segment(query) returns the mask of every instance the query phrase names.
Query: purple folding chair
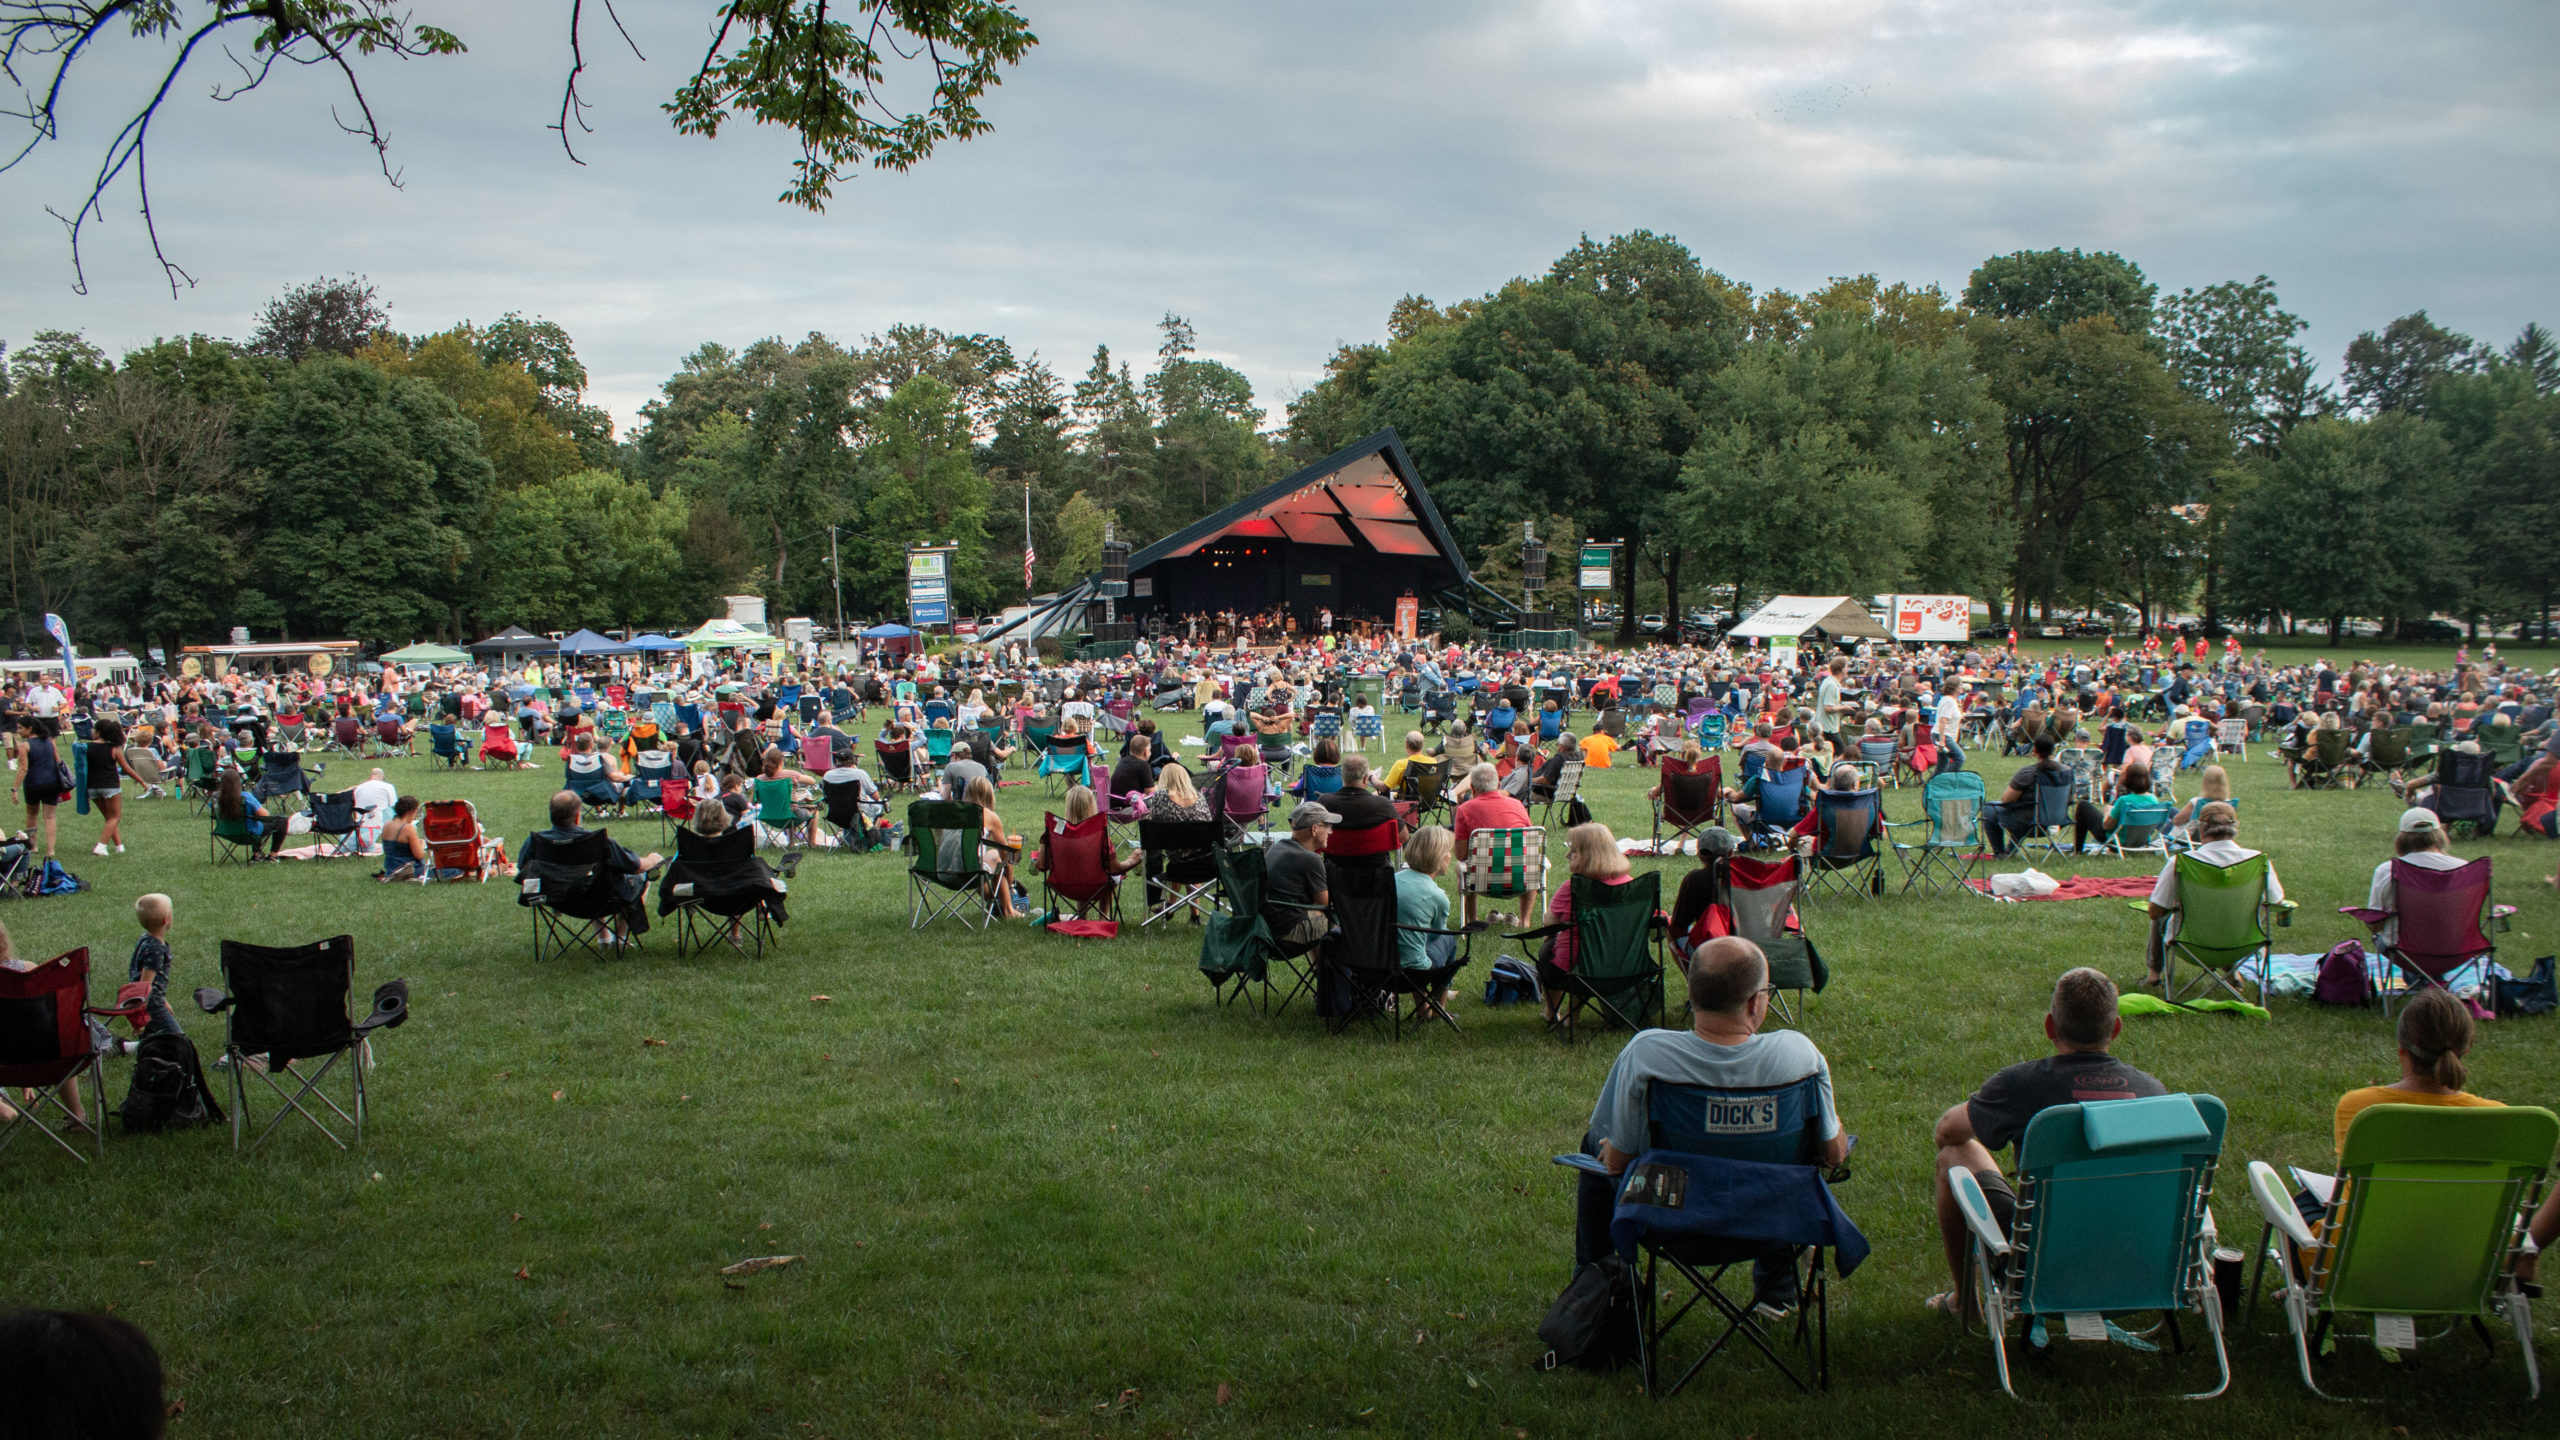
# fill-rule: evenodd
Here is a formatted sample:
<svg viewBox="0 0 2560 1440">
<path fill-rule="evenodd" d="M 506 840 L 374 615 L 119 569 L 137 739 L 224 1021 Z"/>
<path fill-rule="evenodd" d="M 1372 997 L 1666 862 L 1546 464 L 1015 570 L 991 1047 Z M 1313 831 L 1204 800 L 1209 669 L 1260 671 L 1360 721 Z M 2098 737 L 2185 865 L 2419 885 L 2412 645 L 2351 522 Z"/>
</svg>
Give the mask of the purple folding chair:
<svg viewBox="0 0 2560 1440">
<path fill-rule="evenodd" d="M 2453 869 L 2433 869 L 2395 858 L 2391 863 L 2396 909 L 2387 911 L 2352 906 L 2340 909 L 2379 931 L 2387 921 L 2397 920 L 2396 935 L 2380 946 L 2385 957 L 2400 971 L 2411 993 L 2430 985 L 2443 986 L 2453 973 L 2476 961 L 2484 966 L 2495 959 L 2494 932 L 2505 929 L 2513 908 L 2491 904 L 2492 859 L 2484 855 Z M 2389 1015 L 2391 996 L 2383 995 L 2385 1016 Z"/>
<path fill-rule="evenodd" d="M 1258 763 L 1234 763 L 1220 771 L 1219 781 L 1221 818 L 1225 820 L 1233 833 L 1248 833 L 1261 824 L 1267 808 L 1268 767 Z"/>
</svg>

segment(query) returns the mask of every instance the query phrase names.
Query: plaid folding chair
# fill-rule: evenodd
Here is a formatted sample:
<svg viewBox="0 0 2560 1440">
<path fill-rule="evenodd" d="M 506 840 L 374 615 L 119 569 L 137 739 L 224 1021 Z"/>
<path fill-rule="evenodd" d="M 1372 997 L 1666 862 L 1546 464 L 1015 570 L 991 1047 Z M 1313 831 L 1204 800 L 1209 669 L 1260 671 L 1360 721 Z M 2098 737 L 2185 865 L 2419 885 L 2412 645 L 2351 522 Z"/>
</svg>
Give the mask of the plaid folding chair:
<svg viewBox="0 0 2560 1440">
<path fill-rule="evenodd" d="M 990 926 L 996 919 L 996 904 L 989 888 L 993 882 L 980 853 L 984 822 L 981 807 L 966 801 L 917 801 L 909 804 L 907 825 L 914 854 L 910 864 L 910 929 L 919 929 L 939 918 L 954 918 L 965 926 Z"/>
<path fill-rule="evenodd" d="M 1653 854 L 1662 856 L 1686 841 L 1694 848 L 1702 829 L 1717 824 L 1722 815 L 1723 793 L 1720 757 L 1710 755 L 1692 765 L 1667 756 L 1660 765 L 1660 794 L 1653 797 Z"/>
<path fill-rule="evenodd" d="M 2253 969 L 2258 982 L 2258 1004 L 2263 1006 L 2268 992 L 2267 956 L 2271 949 L 2268 919 L 2289 927 L 2295 902 L 2272 902 L 2267 898 L 2268 856 L 2258 854 L 2229 866 L 2217 866 L 2188 852 L 2174 856 L 2180 903 L 2178 910 L 2154 923 L 2152 945 L 2161 958 L 2164 995 L 2173 1002 L 2215 988 L 2243 1002 L 2241 969 Z M 2181 986 L 2176 969 L 2182 960 L 2195 969 L 2195 978 Z M 2147 901 L 2131 901 L 2129 907 L 2147 914 Z"/>
<path fill-rule="evenodd" d="M 2424 867 L 2399 857 L 2391 861 L 2395 909 L 2388 911 L 2342 906 L 2340 912 L 2357 918 L 2378 934 L 2392 920 L 2398 921 L 2393 939 L 2379 944 L 2384 956 L 2398 972 L 2409 995 L 2429 986 L 2448 986 L 2456 973 L 2477 966 L 2483 978 L 2496 957 L 2495 935 L 2508 929 L 2513 908 L 2492 903 L 2492 858 L 2483 855 L 2449 871 Z M 2389 1017 L 2394 996 L 2393 986 L 2382 986 L 2384 1018 Z"/>
<path fill-rule="evenodd" d="M 299 1114 L 342 1150 L 362 1141 L 367 1102 L 365 1073 L 371 1063 L 369 1041 L 374 1032 L 406 1023 L 409 983 L 398 978 L 377 987 L 370 1010 L 360 1021 L 350 1017 L 349 1002 L 354 980 L 354 944 L 350 935 L 298 947 L 266 947 L 224 939 L 219 948 L 225 989 L 199 988 L 194 997 L 204 1013 L 227 1015 L 222 1063 L 230 1070 L 234 1100 L 231 1115 L 236 1153 L 251 1120 L 248 1079 L 253 1073 L 282 1104 L 247 1147 L 254 1152 L 292 1115 Z M 342 1106 L 324 1086 L 341 1061 L 346 1062 L 347 1104 Z M 350 1131 L 344 1136 L 310 1102 L 315 1102 Z M 314 1059 L 323 1063 L 306 1075 L 295 1063 Z M 299 1083 L 289 1092 L 279 1078 Z"/>
<path fill-rule="evenodd" d="M 1891 846 L 1905 868 L 1905 893 L 1916 887 L 1933 895 L 1962 889 L 1976 867 L 1982 841 L 1980 829 L 1985 790 L 1980 774 L 1970 771 L 1948 771 L 1931 777 L 1922 787 L 1923 817 L 1906 822 L 1886 822 L 1887 833 L 1900 828 L 1920 828 L 1923 836 L 1917 844 L 1894 840 Z"/>
<path fill-rule="evenodd" d="M 31 1129 L 85 1163 L 94 1158 L 75 1144 L 74 1124 L 87 1129 L 95 1159 L 103 1159 L 106 1104 L 102 1070 L 89 1015 L 122 1013 L 92 1010 L 86 1003 L 90 955 L 84 946 L 26 970 L 0 969 L 0 1085 L 32 1091 L 34 1099 L 19 1101 L 16 1116 L 0 1129 L 0 1152 Z M 90 1082 L 89 1118 L 83 1121 L 73 1113 L 64 1090 L 75 1100 L 83 1077 Z"/>
<path fill-rule="evenodd" d="M 1471 831 L 1459 874 L 1459 889 L 1463 908 L 1462 923 L 1474 922 L 1477 899 L 1520 900 L 1545 894 L 1549 867 L 1543 848 L 1545 831 L 1539 826 L 1482 828 Z"/>
<path fill-rule="evenodd" d="M 658 915 L 677 920 L 677 957 L 706 950 L 713 943 L 725 943 L 745 958 L 760 958 L 768 947 L 779 945 L 779 927 L 787 922 L 786 898 L 789 882 L 757 856 L 753 829 L 738 824 L 715 836 L 704 836 L 687 825 L 675 833 L 676 854 L 666 867 L 658 887 Z"/>
</svg>

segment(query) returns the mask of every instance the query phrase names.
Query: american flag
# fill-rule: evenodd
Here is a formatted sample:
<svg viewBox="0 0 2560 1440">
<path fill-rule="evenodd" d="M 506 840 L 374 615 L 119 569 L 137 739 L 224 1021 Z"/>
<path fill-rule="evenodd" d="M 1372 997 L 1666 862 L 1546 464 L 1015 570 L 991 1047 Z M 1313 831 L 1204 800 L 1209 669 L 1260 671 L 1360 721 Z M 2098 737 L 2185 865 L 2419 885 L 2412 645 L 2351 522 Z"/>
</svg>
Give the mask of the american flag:
<svg viewBox="0 0 2560 1440">
<path fill-rule="evenodd" d="M 1033 569 L 1036 558 L 1036 550 L 1030 538 L 1026 534 L 1026 543 L 1023 558 L 1023 580 L 1027 593 L 1033 589 Z"/>
</svg>

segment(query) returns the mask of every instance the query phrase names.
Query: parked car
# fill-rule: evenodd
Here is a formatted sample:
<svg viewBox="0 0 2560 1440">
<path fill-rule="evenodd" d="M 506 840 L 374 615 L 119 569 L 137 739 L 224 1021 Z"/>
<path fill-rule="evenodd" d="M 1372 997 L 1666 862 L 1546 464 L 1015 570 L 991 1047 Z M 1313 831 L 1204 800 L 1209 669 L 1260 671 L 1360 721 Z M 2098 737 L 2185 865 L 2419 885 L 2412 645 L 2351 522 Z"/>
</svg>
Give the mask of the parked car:
<svg viewBox="0 0 2560 1440">
<path fill-rule="evenodd" d="M 2078 617 L 2064 622 L 2061 628 L 2065 638 L 2102 638 L 2112 634 L 2112 627 L 2103 621 L 2089 617 Z"/>
<path fill-rule="evenodd" d="M 2459 626 L 2431 617 L 2426 619 L 2402 621 L 2399 638 L 2415 641 L 2454 642 L 2465 638 L 2465 631 Z"/>
<path fill-rule="evenodd" d="M 1658 635 L 1666 629 L 1667 623 L 1665 617 L 1659 614 L 1647 614 L 1639 617 L 1638 628 L 1645 633 Z"/>
</svg>

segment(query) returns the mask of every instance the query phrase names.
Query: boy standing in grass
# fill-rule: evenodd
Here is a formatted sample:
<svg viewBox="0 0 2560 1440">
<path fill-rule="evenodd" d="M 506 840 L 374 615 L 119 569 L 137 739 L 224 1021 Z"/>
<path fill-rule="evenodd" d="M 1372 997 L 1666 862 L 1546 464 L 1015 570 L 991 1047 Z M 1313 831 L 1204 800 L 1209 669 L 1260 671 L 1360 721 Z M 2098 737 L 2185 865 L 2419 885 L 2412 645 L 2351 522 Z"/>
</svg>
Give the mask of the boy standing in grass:
<svg viewBox="0 0 2560 1440">
<path fill-rule="evenodd" d="M 167 938 L 173 922 L 173 903 L 166 894 L 150 893 L 136 899 L 135 912 L 143 933 L 135 945 L 129 963 L 128 983 L 145 981 L 150 987 L 146 1003 L 147 1022 L 143 1036 L 184 1033 L 165 999 L 173 957 Z"/>
</svg>

